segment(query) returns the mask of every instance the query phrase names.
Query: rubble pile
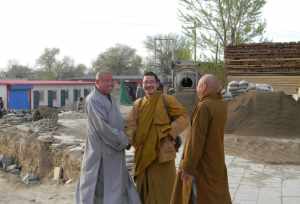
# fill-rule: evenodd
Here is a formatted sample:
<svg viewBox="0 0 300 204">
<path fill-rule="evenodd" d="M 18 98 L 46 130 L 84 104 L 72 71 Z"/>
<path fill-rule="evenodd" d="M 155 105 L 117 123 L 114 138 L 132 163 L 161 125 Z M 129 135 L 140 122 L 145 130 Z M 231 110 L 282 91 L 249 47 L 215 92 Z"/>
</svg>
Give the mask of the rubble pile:
<svg viewBox="0 0 300 204">
<path fill-rule="evenodd" d="M 25 123 L 26 119 L 19 116 L 20 122 L 15 125 L 6 124 L 6 120 L 2 120 L 0 132 L 0 168 L 4 166 L 2 170 L 20 175 L 24 183 L 34 183 L 41 179 L 48 179 L 53 177 L 53 172 L 55 167 L 61 167 L 63 170 L 63 177 L 66 182 L 73 178 L 77 178 L 80 172 L 81 160 L 84 147 L 84 140 L 75 137 L 77 136 L 65 134 L 65 132 L 68 133 L 68 127 L 64 127 L 64 123 L 60 124 L 58 122 L 58 111 L 53 111 L 49 109 L 43 108 L 38 111 L 40 118 L 36 117 L 38 112 L 35 112 L 35 119 Z M 76 115 L 76 113 L 69 113 L 69 115 Z M 76 125 L 76 120 L 74 122 Z"/>
<path fill-rule="evenodd" d="M 59 173 L 54 171 L 60 168 L 59 175 L 59 181 L 64 183 L 73 181 L 77 179 L 80 173 L 82 157 L 84 150 L 87 124 L 86 115 L 87 114 L 69 111 L 58 114 L 57 110 L 53 113 L 48 109 L 44 109 L 33 114 L 34 119 L 30 122 L 20 123 L 16 123 L 16 125 L 8 125 L 2 121 L 0 132 L 0 169 L 10 173 L 18 174 L 26 184 L 33 184 L 44 180 L 53 179 L 53 175 Z M 127 151 L 126 158 L 129 170 L 133 170 L 134 165 L 133 158 L 133 152 Z"/>
<path fill-rule="evenodd" d="M 32 120 L 32 115 L 30 113 L 22 112 L 17 112 L 15 113 L 11 113 L 4 115 L 2 119 L 1 120 L 1 124 L 16 125 L 28 122 L 31 122 Z"/>
<path fill-rule="evenodd" d="M 32 130 L 35 132 L 43 133 L 47 132 L 51 132 L 57 130 L 58 126 L 57 120 L 50 119 L 44 118 L 46 119 L 37 120 L 39 121 L 34 121 L 31 125 Z"/>
<path fill-rule="evenodd" d="M 57 122 L 58 118 L 59 109 L 50 107 L 44 106 L 41 107 L 37 108 L 39 109 L 34 110 L 33 115 L 33 121 L 37 121 L 43 119 L 49 119 Z"/>
</svg>

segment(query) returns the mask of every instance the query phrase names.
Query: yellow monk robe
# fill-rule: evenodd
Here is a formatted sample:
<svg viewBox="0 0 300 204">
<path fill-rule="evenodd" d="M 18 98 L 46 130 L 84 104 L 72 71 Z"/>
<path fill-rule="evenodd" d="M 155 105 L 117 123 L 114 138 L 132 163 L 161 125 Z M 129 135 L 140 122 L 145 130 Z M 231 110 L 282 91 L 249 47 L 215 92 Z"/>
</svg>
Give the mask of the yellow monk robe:
<svg viewBox="0 0 300 204">
<path fill-rule="evenodd" d="M 143 204 L 166 204 L 170 202 L 173 187 L 176 175 L 175 164 L 174 159 L 170 161 L 161 163 L 158 162 L 158 152 L 161 139 L 170 136 L 175 137 L 181 133 L 188 125 L 188 117 L 187 112 L 183 106 L 177 101 L 175 97 L 167 95 L 163 96 L 167 105 L 168 113 L 165 107 L 161 93 L 159 92 L 150 97 L 144 97 L 135 101 L 134 105 L 127 119 L 127 126 L 126 131 L 135 149 L 135 172 L 134 174 L 137 187 L 139 193 Z M 171 123 L 168 114 L 175 120 Z"/>
<path fill-rule="evenodd" d="M 226 104 L 222 99 L 221 95 L 210 95 L 200 99 L 193 112 L 192 116 L 191 129 L 187 135 L 183 158 L 179 167 L 195 178 L 197 190 L 197 204 L 231 204 L 231 200 L 229 190 L 227 172 L 225 161 L 224 146 L 224 127 L 226 122 L 227 110 Z M 181 179 L 177 177 L 171 204 L 191 204 L 190 198 L 191 194 L 184 193 L 185 190 L 191 188 L 191 187 L 186 186 L 190 184 L 183 183 Z"/>
</svg>

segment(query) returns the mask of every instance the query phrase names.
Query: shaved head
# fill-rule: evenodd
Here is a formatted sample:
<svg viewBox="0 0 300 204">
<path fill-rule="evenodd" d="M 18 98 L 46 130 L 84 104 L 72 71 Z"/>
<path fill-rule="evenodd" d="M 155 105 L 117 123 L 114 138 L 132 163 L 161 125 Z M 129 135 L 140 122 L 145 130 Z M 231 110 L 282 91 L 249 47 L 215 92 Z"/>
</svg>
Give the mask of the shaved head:
<svg viewBox="0 0 300 204">
<path fill-rule="evenodd" d="M 197 90 L 198 94 L 202 96 L 204 96 L 210 94 L 215 94 L 220 92 L 221 88 L 220 82 L 219 81 L 214 75 L 210 74 L 205 74 L 205 75 L 201 77 L 198 83 Z"/>
<path fill-rule="evenodd" d="M 103 76 L 110 75 L 112 75 L 112 73 L 108 71 L 99 71 L 101 72 L 97 72 L 96 75 L 96 80 L 100 80 Z"/>
</svg>

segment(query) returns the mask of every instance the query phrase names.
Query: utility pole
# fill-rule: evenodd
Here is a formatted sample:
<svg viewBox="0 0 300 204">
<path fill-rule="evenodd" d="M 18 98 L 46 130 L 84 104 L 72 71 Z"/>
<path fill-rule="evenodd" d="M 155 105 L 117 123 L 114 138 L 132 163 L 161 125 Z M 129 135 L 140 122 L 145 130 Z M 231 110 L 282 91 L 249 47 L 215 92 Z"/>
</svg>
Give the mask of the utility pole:
<svg viewBox="0 0 300 204">
<path fill-rule="evenodd" d="M 172 79 L 173 77 L 172 63 L 175 62 L 175 39 L 171 38 L 155 38 L 154 41 L 154 62 L 155 66 L 157 63 L 157 57 L 158 47 L 157 42 L 160 42 L 161 47 L 160 48 L 165 45 L 161 44 L 165 42 L 166 50 L 166 51 L 168 55 L 171 51 L 171 58 L 166 60 L 168 60 L 168 68 L 171 70 L 172 74 Z M 162 72 L 162 77 L 163 81 L 167 79 L 167 76 L 166 76 L 162 66 L 162 64 L 160 64 L 160 68 Z M 159 52 L 162 53 L 162 52 L 163 51 Z"/>
<path fill-rule="evenodd" d="M 157 54 L 158 48 L 157 44 L 158 40 L 160 42 L 166 42 L 166 48 L 168 49 L 166 49 L 168 53 L 171 52 L 171 61 L 175 61 L 175 39 L 171 38 L 155 38 L 154 41 L 154 62 L 156 65 L 157 59 Z M 171 62 L 170 65 L 171 67 Z"/>
<path fill-rule="evenodd" d="M 188 29 L 192 29 L 192 33 L 193 45 L 194 61 L 195 64 L 197 60 L 197 28 L 201 27 L 198 25 L 197 25 L 196 21 L 194 21 L 194 25 L 191 27 L 187 27 Z"/>
<path fill-rule="evenodd" d="M 197 36 L 196 27 L 197 29 L 196 25 L 196 21 L 194 21 L 193 33 L 194 43 L 194 62 L 196 65 L 197 57 Z"/>
</svg>

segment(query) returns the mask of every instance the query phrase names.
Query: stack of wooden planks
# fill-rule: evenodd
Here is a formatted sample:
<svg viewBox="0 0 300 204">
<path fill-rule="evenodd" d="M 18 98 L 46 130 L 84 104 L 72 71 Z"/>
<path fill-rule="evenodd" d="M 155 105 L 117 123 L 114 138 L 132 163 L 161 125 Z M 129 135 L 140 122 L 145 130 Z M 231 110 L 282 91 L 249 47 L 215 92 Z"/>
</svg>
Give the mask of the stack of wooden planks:
<svg viewBox="0 0 300 204">
<path fill-rule="evenodd" d="M 300 42 L 298 43 L 270 43 L 248 44 L 244 44 L 236 46 L 227 46 L 225 49 L 225 67 L 228 75 L 249 75 L 247 74 L 256 75 L 270 75 L 268 74 L 277 75 L 300 75 Z"/>
</svg>

